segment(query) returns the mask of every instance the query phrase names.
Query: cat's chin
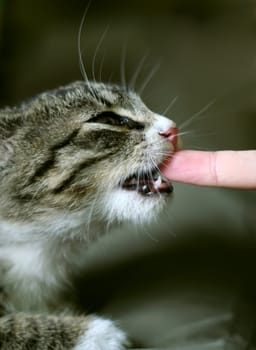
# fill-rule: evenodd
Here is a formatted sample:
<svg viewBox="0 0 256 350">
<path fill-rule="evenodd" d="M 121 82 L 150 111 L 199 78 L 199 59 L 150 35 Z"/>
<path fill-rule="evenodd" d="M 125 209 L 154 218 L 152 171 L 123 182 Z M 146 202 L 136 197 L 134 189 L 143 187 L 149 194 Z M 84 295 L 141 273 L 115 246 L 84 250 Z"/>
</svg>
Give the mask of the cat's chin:
<svg viewBox="0 0 256 350">
<path fill-rule="evenodd" d="M 131 190 L 127 190 L 121 187 L 114 190 L 107 194 L 104 199 L 103 203 L 103 207 L 104 215 L 110 222 L 114 220 L 121 222 L 129 221 L 138 224 L 148 223 L 149 222 L 156 219 L 170 197 L 170 193 L 172 192 L 170 185 L 169 184 L 169 189 L 161 191 L 150 192 L 150 194 L 142 193 L 137 189 Z"/>
</svg>

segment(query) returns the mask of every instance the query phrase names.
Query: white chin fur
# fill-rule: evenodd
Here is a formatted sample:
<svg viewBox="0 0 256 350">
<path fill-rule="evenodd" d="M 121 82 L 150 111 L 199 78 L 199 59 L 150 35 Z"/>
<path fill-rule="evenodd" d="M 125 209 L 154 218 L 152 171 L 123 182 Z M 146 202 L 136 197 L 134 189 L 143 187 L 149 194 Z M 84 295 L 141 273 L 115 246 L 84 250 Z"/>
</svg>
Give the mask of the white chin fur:
<svg viewBox="0 0 256 350">
<path fill-rule="evenodd" d="M 155 219 L 163 207 L 166 202 L 165 196 L 158 195 L 150 197 L 141 195 L 135 191 L 129 191 L 119 188 L 114 190 L 113 190 L 105 196 L 103 203 L 103 212 L 105 216 L 109 222 L 116 220 L 120 222 L 127 221 L 131 221 L 136 224 L 140 224 L 147 223 Z"/>
</svg>

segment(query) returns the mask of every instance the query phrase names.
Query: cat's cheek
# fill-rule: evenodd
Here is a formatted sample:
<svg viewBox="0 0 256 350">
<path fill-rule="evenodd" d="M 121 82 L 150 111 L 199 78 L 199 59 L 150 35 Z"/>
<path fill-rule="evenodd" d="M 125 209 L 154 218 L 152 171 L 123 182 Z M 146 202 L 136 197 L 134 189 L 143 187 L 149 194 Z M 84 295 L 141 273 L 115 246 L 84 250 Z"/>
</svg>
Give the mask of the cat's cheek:
<svg viewBox="0 0 256 350">
<path fill-rule="evenodd" d="M 121 350 L 125 349 L 125 346 L 129 344 L 126 337 L 125 333 L 118 328 L 111 320 L 105 319 L 98 317 L 93 317 L 91 321 L 89 322 L 88 327 L 85 332 L 78 340 L 77 344 L 73 350 Z"/>
</svg>

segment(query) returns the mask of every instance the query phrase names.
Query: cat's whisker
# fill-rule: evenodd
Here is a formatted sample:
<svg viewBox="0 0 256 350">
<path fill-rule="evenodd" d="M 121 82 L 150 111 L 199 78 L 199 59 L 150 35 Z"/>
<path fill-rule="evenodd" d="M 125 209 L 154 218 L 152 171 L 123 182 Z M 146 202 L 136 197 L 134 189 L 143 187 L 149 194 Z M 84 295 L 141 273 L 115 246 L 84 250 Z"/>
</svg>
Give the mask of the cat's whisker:
<svg viewBox="0 0 256 350">
<path fill-rule="evenodd" d="M 105 57 L 105 51 L 102 56 L 101 63 L 100 61 L 99 76 L 99 81 L 102 82 L 102 74 L 103 68 Z"/>
<path fill-rule="evenodd" d="M 154 159 L 150 156 L 151 161 L 155 169 L 160 172 L 160 170 L 157 164 Z"/>
<path fill-rule="evenodd" d="M 193 130 L 187 130 L 189 131 L 185 131 L 177 133 L 177 137 L 180 136 L 182 136 L 190 134 L 195 131 Z"/>
<path fill-rule="evenodd" d="M 175 157 L 175 153 L 171 153 L 171 154 L 167 152 L 156 152 L 156 156 L 160 158 L 170 158 Z"/>
<path fill-rule="evenodd" d="M 200 137 L 211 136 L 219 136 L 220 133 L 218 132 L 204 132 L 201 130 L 196 130 L 198 131 L 190 130 L 192 131 L 187 133 L 192 133 L 191 137 L 198 137 L 202 138 Z M 225 134 L 223 134 L 221 135 L 225 136 Z"/>
<path fill-rule="evenodd" d="M 88 84 L 89 86 L 89 80 L 85 69 L 85 65 L 83 61 L 83 57 L 81 47 L 81 39 L 82 33 L 84 26 L 86 17 L 91 3 L 91 1 L 89 1 L 82 17 L 78 32 L 78 44 L 77 42 L 78 47 L 78 51 L 79 65 L 81 73 L 84 79 Z"/>
<path fill-rule="evenodd" d="M 120 68 L 121 84 L 123 88 L 127 90 L 126 79 L 126 63 L 127 49 L 127 45 L 125 42 L 123 45 L 122 51 L 120 64 Z"/>
<path fill-rule="evenodd" d="M 160 68 L 161 64 L 161 62 L 157 62 L 159 63 L 156 63 L 154 67 L 152 68 L 151 72 L 150 72 L 145 80 L 141 86 L 139 90 L 139 94 L 142 95 L 144 92 L 146 88 L 154 76 Z"/>
<path fill-rule="evenodd" d="M 180 130 L 189 125 L 194 121 L 196 120 L 194 119 L 201 120 L 198 117 L 200 116 L 208 110 L 216 101 L 216 99 L 211 100 L 209 103 L 196 113 L 194 114 L 188 119 L 179 126 L 179 128 Z"/>
<path fill-rule="evenodd" d="M 89 90 L 93 96 L 97 99 L 97 97 L 93 89 L 92 88 L 91 83 L 86 72 L 85 65 L 83 58 L 83 52 L 81 48 L 82 32 L 84 27 L 87 14 L 92 0 L 89 0 L 89 1 L 82 17 L 78 32 L 77 44 L 78 50 L 78 54 L 79 66 L 81 74 L 89 89 Z"/>
<path fill-rule="evenodd" d="M 135 90 L 136 83 L 139 75 L 140 75 L 142 68 L 148 55 L 148 53 L 147 53 L 145 54 L 144 54 L 137 67 L 134 73 L 133 74 L 132 79 L 131 77 L 130 81 L 128 85 L 130 89 Z"/>
<path fill-rule="evenodd" d="M 152 170 L 152 163 L 154 168 L 155 169 L 159 171 L 159 169 L 157 165 L 154 160 L 150 154 L 148 154 L 147 161 L 147 162 L 149 165 L 149 175 L 151 179 L 152 183 L 154 183 L 155 182 L 152 171 L 151 168 Z M 157 188 L 156 190 L 157 192 L 160 197 L 162 196 L 159 190 Z"/>
<path fill-rule="evenodd" d="M 139 173 L 137 173 L 137 178 L 136 189 L 137 193 L 139 191 L 140 177 Z"/>
<path fill-rule="evenodd" d="M 179 97 L 180 96 L 175 96 L 171 101 L 164 111 L 163 110 L 162 115 L 166 115 L 173 106 L 177 101 Z"/>
<path fill-rule="evenodd" d="M 92 62 L 92 75 L 94 83 L 96 81 L 95 74 L 95 68 L 96 58 L 102 44 L 109 29 L 109 24 L 104 31 L 96 47 Z"/>
<path fill-rule="evenodd" d="M 113 72 L 111 72 L 108 79 L 108 83 L 111 83 L 113 76 Z"/>
</svg>

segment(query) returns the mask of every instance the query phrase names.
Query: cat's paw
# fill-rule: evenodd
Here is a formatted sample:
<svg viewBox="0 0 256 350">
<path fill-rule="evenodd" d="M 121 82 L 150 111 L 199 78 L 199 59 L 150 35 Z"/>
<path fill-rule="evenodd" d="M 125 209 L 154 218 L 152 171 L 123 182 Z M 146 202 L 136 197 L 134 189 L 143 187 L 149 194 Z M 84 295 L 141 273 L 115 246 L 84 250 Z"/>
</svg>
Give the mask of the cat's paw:
<svg viewBox="0 0 256 350">
<path fill-rule="evenodd" d="M 115 324 L 110 320 L 98 317 L 93 317 L 89 322 L 88 327 L 83 336 L 80 337 L 77 344 L 73 350 L 124 350 L 129 344 L 125 333 L 115 326 Z"/>
</svg>

